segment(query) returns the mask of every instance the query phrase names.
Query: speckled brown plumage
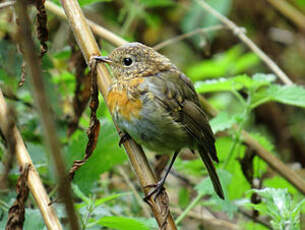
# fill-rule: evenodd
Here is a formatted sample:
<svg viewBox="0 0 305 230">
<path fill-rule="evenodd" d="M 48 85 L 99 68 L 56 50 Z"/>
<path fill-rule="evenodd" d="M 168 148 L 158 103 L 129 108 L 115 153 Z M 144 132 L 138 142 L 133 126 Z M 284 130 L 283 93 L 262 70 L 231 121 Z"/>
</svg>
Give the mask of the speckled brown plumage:
<svg viewBox="0 0 305 230">
<path fill-rule="evenodd" d="M 178 153 L 182 148 L 187 147 L 191 149 L 197 149 L 209 173 L 215 189 L 220 198 L 224 198 L 223 191 L 212 160 L 218 162 L 215 146 L 215 140 L 207 119 L 199 103 L 198 97 L 190 80 L 171 63 L 169 59 L 152 49 L 140 43 L 129 43 L 118 48 L 114 49 L 108 57 L 101 57 L 96 60 L 101 60 L 109 63 L 115 78 L 107 97 L 108 104 L 115 120 L 121 130 L 127 133 L 138 143 L 160 154 L 165 153 Z M 152 193 L 159 189 L 164 183 L 165 178 L 157 187 Z"/>
</svg>

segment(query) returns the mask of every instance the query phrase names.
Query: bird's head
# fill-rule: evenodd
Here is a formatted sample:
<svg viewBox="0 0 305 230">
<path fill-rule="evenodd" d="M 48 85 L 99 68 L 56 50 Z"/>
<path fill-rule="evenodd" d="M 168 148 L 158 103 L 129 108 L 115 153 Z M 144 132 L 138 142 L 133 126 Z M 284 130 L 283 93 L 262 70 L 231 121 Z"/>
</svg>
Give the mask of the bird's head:
<svg viewBox="0 0 305 230">
<path fill-rule="evenodd" d="M 149 47 L 137 42 L 128 43 L 115 49 L 111 52 L 109 56 L 97 57 L 95 58 L 98 60 L 109 64 L 112 70 L 115 77 L 118 78 L 129 79 L 139 77 L 144 77 L 158 74 L 160 72 L 169 70 L 176 67 L 164 56 L 159 53 L 153 49 Z"/>
</svg>

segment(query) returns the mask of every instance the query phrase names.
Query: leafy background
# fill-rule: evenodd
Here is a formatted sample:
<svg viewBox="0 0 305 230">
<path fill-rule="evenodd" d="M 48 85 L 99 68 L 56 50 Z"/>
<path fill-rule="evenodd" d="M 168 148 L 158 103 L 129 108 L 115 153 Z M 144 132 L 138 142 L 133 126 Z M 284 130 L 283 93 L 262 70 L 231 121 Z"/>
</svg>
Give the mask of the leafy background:
<svg viewBox="0 0 305 230">
<path fill-rule="evenodd" d="M 198 34 L 190 38 L 163 48 L 160 52 L 167 56 L 192 79 L 198 93 L 203 94 L 214 107 L 220 111 L 216 117 L 211 119 L 211 125 L 216 135 L 216 147 L 221 161 L 217 166 L 227 199 L 223 201 L 216 197 L 201 161 L 184 152 L 174 165 L 173 173 L 168 178 L 166 185 L 174 215 L 180 229 L 209 229 L 203 220 L 193 215 L 204 210 L 221 219 L 231 222 L 244 229 L 298 229 L 305 224 L 300 216 L 303 212 L 303 195 L 283 178 L 270 169 L 266 163 L 256 156 L 247 166 L 252 170 L 250 174 L 260 186 L 253 190 L 253 181 L 248 181 L 243 171 L 241 160 L 246 156 L 253 154 L 253 150 L 244 144 L 240 134 L 241 130 L 231 129 L 237 124 L 248 132 L 266 149 L 274 154 L 297 172 L 300 176 L 304 175 L 305 158 L 304 115 L 305 100 L 304 79 L 305 74 L 304 35 L 299 28 L 265 1 L 261 0 L 256 2 L 255 6 L 248 0 L 207 0 L 209 4 L 221 13 L 227 16 L 239 25 L 246 28 L 249 36 L 276 62 L 280 65 L 297 85 L 283 86 L 255 54 L 251 52 L 226 29 L 207 34 Z M 141 202 L 127 183 L 131 182 L 135 186 L 135 190 L 143 197 L 138 184 L 137 179 L 130 167 L 125 153 L 118 145 L 118 136 L 102 98 L 97 116 L 101 122 L 101 129 L 96 150 L 90 159 L 76 174 L 73 184 L 73 193 L 82 229 L 158 229 L 152 217 L 145 216 Z M 79 2 L 88 17 L 119 35 L 130 41 L 139 41 L 151 46 L 172 37 L 203 27 L 207 27 L 219 24 L 215 18 L 203 10 L 195 1 L 147 0 L 103 1 L 95 0 L 81 0 Z M 76 86 L 75 69 L 71 56 L 74 52 L 73 39 L 67 23 L 58 19 L 54 14 L 48 12 L 49 50 L 42 60 L 42 66 L 48 95 L 52 108 L 56 115 L 57 130 L 60 138 L 67 168 L 71 166 L 73 161 L 82 158 L 87 141 L 86 130 L 89 125 L 89 110 L 86 109 L 79 122 L 79 126 L 72 136 L 67 136 L 68 123 L 73 115 L 73 99 Z M 28 150 L 50 196 L 56 198 L 56 186 L 54 175 L 53 164 L 44 146 L 42 130 L 30 91 L 31 86 L 27 79 L 23 87 L 17 87 L 20 79 L 22 58 L 17 50 L 13 33 L 15 28 L 11 9 L 3 9 L 0 16 L 0 86 L 11 106 L 15 109 L 18 120 L 18 126 L 26 143 Z M 19 172 L 16 163 L 9 173 L 8 188 L 0 192 L 0 229 L 4 229 L 8 209 L 16 197 L 15 186 Z M 45 229 L 43 221 L 32 197 L 27 201 L 25 229 Z M 305 2 L 301 0 L 290 0 L 289 3 L 305 14 Z M 114 48 L 109 42 L 102 40 L 101 46 L 105 55 Z M 54 205 L 59 217 L 64 221 L 66 217 L 61 203 Z M 4 142 L 0 141 L 0 157 L 4 162 L 6 150 Z M 156 165 L 155 154 L 146 150 L 151 164 Z M 252 218 L 255 209 L 259 211 L 258 219 L 266 224 L 259 223 Z M 259 202 L 255 205 L 250 199 L 259 196 Z M 128 176 L 128 182 L 122 175 L 122 170 Z M 0 170 L 4 169 L 3 163 L 0 163 Z M 34 8 L 30 13 L 34 19 Z"/>
</svg>

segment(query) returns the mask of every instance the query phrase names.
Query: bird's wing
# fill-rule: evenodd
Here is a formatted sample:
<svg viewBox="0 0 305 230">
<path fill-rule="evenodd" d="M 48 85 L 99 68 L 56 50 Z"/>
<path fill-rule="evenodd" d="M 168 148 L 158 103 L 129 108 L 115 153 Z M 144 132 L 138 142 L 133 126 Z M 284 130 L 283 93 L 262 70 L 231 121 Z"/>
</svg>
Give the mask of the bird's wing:
<svg viewBox="0 0 305 230">
<path fill-rule="evenodd" d="M 192 83 L 190 79 L 180 72 L 172 71 L 162 72 L 157 76 L 152 77 L 151 81 L 158 87 L 154 93 L 154 95 L 158 95 L 161 102 L 160 103 L 166 104 L 167 109 L 177 122 L 181 123 L 185 129 L 187 133 L 195 139 L 199 146 L 205 150 L 210 156 L 214 161 L 218 162 L 215 146 L 215 139 L 207 118 L 199 103 L 199 100 Z"/>
<path fill-rule="evenodd" d="M 181 124 L 189 135 L 195 139 L 198 146 L 199 153 L 207 169 L 216 192 L 220 197 L 224 199 L 224 194 L 212 160 L 218 162 L 215 146 L 215 139 L 207 118 L 199 103 L 198 97 L 191 81 L 184 75 L 179 72 L 163 72 L 156 76 L 149 77 L 150 87 L 149 87 L 155 97 L 159 102 L 169 113 L 173 117 L 175 121 Z"/>
</svg>

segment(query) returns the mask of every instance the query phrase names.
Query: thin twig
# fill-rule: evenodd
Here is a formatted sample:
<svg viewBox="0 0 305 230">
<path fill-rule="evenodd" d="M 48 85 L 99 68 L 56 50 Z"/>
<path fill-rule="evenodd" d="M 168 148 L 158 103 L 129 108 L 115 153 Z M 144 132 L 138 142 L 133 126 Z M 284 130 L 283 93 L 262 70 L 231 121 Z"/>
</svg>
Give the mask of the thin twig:
<svg viewBox="0 0 305 230">
<path fill-rule="evenodd" d="M 258 55 L 275 74 L 287 85 L 292 85 L 293 83 L 285 73 L 277 66 L 275 62 L 271 59 L 259 48 L 245 35 L 245 29 L 239 27 L 227 18 L 226 17 L 222 15 L 210 6 L 204 1 L 202 0 L 196 0 L 197 3 L 203 8 L 218 19 L 225 25 L 230 29 L 231 29 L 234 34 L 235 35 L 251 49 L 254 53 Z"/>
<path fill-rule="evenodd" d="M 7 120 L 10 115 L 8 112 L 8 107 L 4 99 L 1 89 L 0 90 L 0 127 L 3 133 L 6 137 L 6 139 L 11 138 L 15 139 L 16 146 L 15 151 L 19 166 L 24 168 L 27 165 L 31 165 L 28 176 L 28 180 L 27 183 L 41 213 L 43 218 L 46 225 L 49 230 L 62 230 L 62 227 L 57 216 L 52 207 L 48 205 L 50 200 L 45 190 L 41 181 L 38 173 L 33 164 L 30 156 L 25 146 L 21 136 L 16 126 L 13 127 L 10 137 L 6 136 L 5 130 L 7 130 L 7 124 L 8 126 Z"/>
<path fill-rule="evenodd" d="M 50 108 L 50 104 L 47 98 L 43 81 L 42 74 L 38 57 L 35 51 L 35 46 L 31 36 L 31 30 L 30 26 L 31 24 L 27 14 L 27 4 L 26 0 L 20 0 L 16 2 L 16 14 L 20 23 L 19 30 L 19 36 L 21 40 L 24 58 L 29 68 L 30 72 L 29 76 L 33 87 L 33 95 L 40 113 L 41 120 L 43 125 L 46 142 L 55 163 L 55 168 L 57 179 L 59 183 L 59 193 L 61 198 L 64 202 L 71 229 L 75 230 L 79 229 L 78 219 L 76 215 L 71 193 L 71 189 L 60 150 L 60 144 L 56 134 L 56 130 L 54 120 L 54 116 Z"/>
<path fill-rule="evenodd" d="M 298 26 L 304 30 L 305 30 L 305 16 L 301 12 L 286 1 L 282 0 L 266 0 L 284 15 L 292 21 Z"/>
<path fill-rule="evenodd" d="M 155 50 L 159 50 L 165 47 L 166 46 L 170 45 L 177 42 L 193 36 L 197 34 L 204 33 L 220 30 L 225 28 L 227 28 L 221 25 L 215 25 L 217 26 L 213 26 L 205 28 L 198 28 L 190 32 L 174 37 L 164 41 L 158 44 L 153 47 Z"/>
<path fill-rule="evenodd" d="M 100 54 L 98 46 L 77 1 L 73 0 L 60 0 L 67 16 L 68 20 L 77 42 L 88 65 L 91 57 Z M 146 157 L 141 147 L 132 140 L 128 140 L 123 144 L 132 165 L 139 179 L 142 188 L 146 196 L 151 189 L 147 185 L 156 184 L 156 179 L 150 167 Z M 163 196 L 159 196 L 155 202 L 153 198 L 149 200 L 152 211 L 160 227 L 166 226 L 162 229 L 171 230 L 176 230 L 176 227 L 172 217 L 169 212 L 168 207 L 168 203 Z M 99 63 L 96 68 L 97 69 L 98 85 L 99 89 L 104 97 L 107 95 L 108 89 L 111 83 L 111 77 L 105 65 L 101 63 Z M 117 39 L 115 42 L 121 41 L 120 45 L 127 42 L 122 39 Z M 109 38 L 109 33 L 107 33 L 107 37 Z"/>
<path fill-rule="evenodd" d="M 5 8 L 11 6 L 13 6 L 15 3 L 15 1 L 6 1 L 8 2 L 4 2 L 0 3 L 0 9 Z"/>
</svg>

